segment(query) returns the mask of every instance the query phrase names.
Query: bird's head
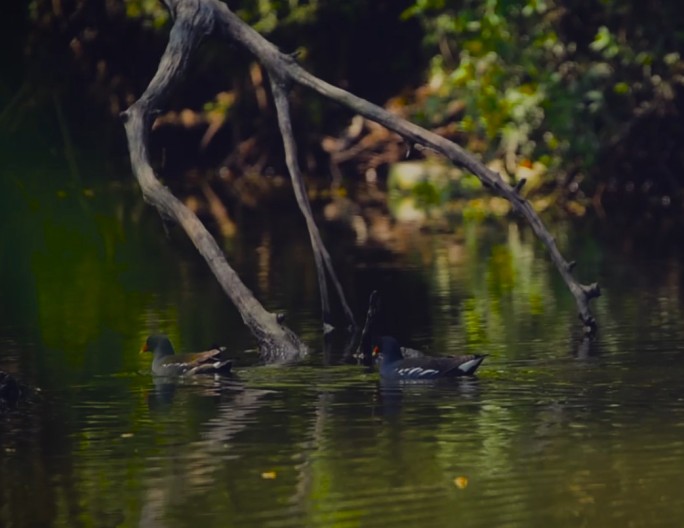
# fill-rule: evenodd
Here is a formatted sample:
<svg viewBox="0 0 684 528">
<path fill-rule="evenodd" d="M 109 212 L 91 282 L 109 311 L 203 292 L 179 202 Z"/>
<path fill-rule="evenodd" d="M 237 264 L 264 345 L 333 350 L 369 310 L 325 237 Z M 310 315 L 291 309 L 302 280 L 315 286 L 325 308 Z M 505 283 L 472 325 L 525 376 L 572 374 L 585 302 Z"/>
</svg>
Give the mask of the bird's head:
<svg viewBox="0 0 684 528">
<path fill-rule="evenodd" d="M 169 339 L 166 335 L 160 334 L 158 335 L 152 335 L 147 338 L 140 352 L 151 352 L 159 356 L 174 355 L 174 349 Z"/>
<path fill-rule="evenodd" d="M 403 358 L 400 346 L 397 340 L 390 336 L 383 336 L 375 343 L 372 349 L 372 355 L 374 360 L 383 359 L 381 360 L 392 362 Z"/>
</svg>

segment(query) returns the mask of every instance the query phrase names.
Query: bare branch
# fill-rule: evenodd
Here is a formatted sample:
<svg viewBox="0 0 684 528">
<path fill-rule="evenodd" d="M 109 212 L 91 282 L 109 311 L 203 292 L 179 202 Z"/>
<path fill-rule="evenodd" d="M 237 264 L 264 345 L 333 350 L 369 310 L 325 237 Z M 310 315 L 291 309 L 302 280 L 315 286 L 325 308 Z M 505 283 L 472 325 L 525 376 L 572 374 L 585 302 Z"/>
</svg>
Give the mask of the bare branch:
<svg viewBox="0 0 684 528">
<path fill-rule="evenodd" d="M 568 271 L 568 264 L 558 249 L 552 236 L 528 201 L 521 197 L 515 189 L 504 181 L 499 174 L 489 169 L 475 157 L 453 142 L 406 120 L 353 94 L 319 79 L 299 66 L 291 55 L 282 53 L 272 44 L 243 22 L 225 5 L 215 0 L 205 0 L 206 4 L 213 6 L 221 22 L 219 29 L 257 56 L 267 70 L 280 78 L 301 84 L 332 100 L 337 102 L 401 135 L 408 143 L 416 147 L 421 146 L 441 153 L 455 164 L 467 170 L 479 178 L 482 183 L 494 193 L 504 197 L 512 204 L 513 208 L 527 220 L 535 234 L 545 245 L 553 262 L 575 299 L 581 320 L 587 333 L 593 333 L 596 328 L 596 322 L 589 308 L 589 300 L 600 295 L 598 284 L 582 285 Z"/>
<path fill-rule="evenodd" d="M 187 0 L 178 2 L 168 1 L 175 18 L 168 44 L 156 73 L 143 95 L 127 110 L 122 114 L 129 146 L 132 169 L 140 185 L 145 200 L 156 208 L 163 217 L 172 219 L 179 223 L 206 261 L 224 290 L 238 309 L 244 321 L 258 340 L 263 359 L 270 362 L 282 362 L 300 359 L 308 353 L 308 349 L 293 332 L 278 322 L 276 315 L 267 312 L 243 283 L 231 267 L 214 239 L 195 215 L 166 188 L 157 179 L 150 164 L 148 142 L 150 126 L 155 110 L 163 104 L 170 92 L 184 77 L 190 57 L 203 37 L 212 32 L 215 18 L 203 0 Z"/>
<path fill-rule="evenodd" d="M 342 287 L 333 268 L 332 261 L 324 245 L 318 229 L 315 223 L 307 195 L 297 157 L 297 150 L 292 129 L 289 104 L 284 86 L 271 74 L 270 81 L 286 156 L 286 162 L 291 178 L 296 199 L 299 207 L 305 218 L 314 254 L 321 299 L 324 327 L 325 331 L 332 329 L 329 297 L 325 272 L 327 271 L 335 287 L 348 319 L 351 324 L 355 326 L 353 314 L 347 303 Z"/>
<path fill-rule="evenodd" d="M 164 97 L 172 79 L 180 80 L 183 75 L 189 52 L 203 36 L 214 30 L 238 43 L 254 54 L 268 71 L 270 78 L 283 85 L 294 82 L 307 87 L 326 97 L 346 106 L 361 115 L 379 123 L 403 137 L 407 143 L 418 148 L 426 148 L 441 153 L 455 164 L 467 170 L 479 178 L 483 185 L 509 200 L 515 210 L 527 220 L 535 234 L 545 245 L 553 262 L 575 299 L 585 332 L 592 333 L 597 326 L 589 307 L 589 300 L 600 295 L 598 284 L 582 285 L 570 273 L 570 266 L 559 251 L 554 240 L 528 201 L 518 194 L 519 190 L 506 183 L 499 174 L 490 170 L 475 157 L 453 142 L 403 119 L 359 97 L 319 79 L 299 66 L 292 55 L 282 53 L 271 43 L 242 21 L 224 4 L 216 0 L 165 0 L 176 20 L 171 35 L 168 47 L 158 71 L 143 97 L 135 104 L 144 107 L 140 120 L 149 119 L 149 109 L 154 107 L 148 99 L 152 99 L 157 105 Z M 150 175 L 136 174 L 146 195 L 144 182 L 150 177 L 156 181 L 150 168 Z M 137 132 L 145 142 L 149 128 L 148 123 L 141 124 L 141 132 Z M 129 133 L 132 162 L 141 155 L 134 153 L 135 146 Z M 324 247 L 319 255 L 324 255 Z"/>
</svg>

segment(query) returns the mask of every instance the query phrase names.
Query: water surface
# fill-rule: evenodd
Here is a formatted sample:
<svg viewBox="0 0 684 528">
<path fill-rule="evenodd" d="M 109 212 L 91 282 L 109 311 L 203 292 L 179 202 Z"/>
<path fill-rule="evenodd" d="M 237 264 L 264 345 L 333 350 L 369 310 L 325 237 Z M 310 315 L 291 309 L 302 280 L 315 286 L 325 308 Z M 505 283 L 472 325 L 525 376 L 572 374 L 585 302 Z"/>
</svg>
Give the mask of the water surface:
<svg viewBox="0 0 684 528">
<path fill-rule="evenodd" d="M 675 526 L 684 518 L 681 490 L 684 485 L 684 357 L 683 271 L 681 254 L 625 254 L 563 225 L 556 230 L 562 250 L 579 261 L 578 274 L 601 283 L 604 295 L 593 305 L 602 330 L 595 342 L 582 343 L 572 298 L 531 233 L 519 225 L 457 225 L 450 234 L 406 234 L 400 252 L 360 250 L 329 230 L 340 274 L 360 319 L 370 290 L 379 288 L 384 296 L 382 326 L 405 344 L 434 354 L 489 353 L 478 378 L 440 385 L 382 386 L 376 374 L 340 362 L 346 334 L 338 331 L 327 345 L 321 338 L 315 275 L 303 223 L 296 213 L 244 214 L 238 238 L 225 244 L 229 257 L 252 290 L 270 309 L 287 313 L 289 323 L 314 350 L 307 364 L 290 368 L 260 367 L 251 336 L 184 236 L 173 228 L 167 234 L 159 219 L 130 188 L 37 186 L 8 179 L 3 208 L 8 223 L 0 247 L 0 367 L 37 389 L 26 402 L 0 413 L 0 524 L 5 527 L 46 526 L 250 527 L 463 526 Z M 180 350 L 196 350 L 214 343 L 227 344 L 238 364 L 235 377 L 165 384 L 149 376 L 150 358 L 137 354 L 146 335 L 163 330 Z"/>
</svg>

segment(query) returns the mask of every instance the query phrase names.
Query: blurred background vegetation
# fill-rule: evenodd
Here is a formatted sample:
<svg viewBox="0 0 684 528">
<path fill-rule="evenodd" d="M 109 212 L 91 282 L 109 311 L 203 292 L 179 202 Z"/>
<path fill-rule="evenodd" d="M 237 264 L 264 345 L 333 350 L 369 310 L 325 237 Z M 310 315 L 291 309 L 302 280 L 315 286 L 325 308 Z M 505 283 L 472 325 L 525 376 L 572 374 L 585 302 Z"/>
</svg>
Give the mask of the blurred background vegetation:
<svg viewBox="0 0 684 528">
<path fill-rule="evenodd" d="M 648 231 L 655 226 L 680 224 L 684 207 L 684 118 L 684 4 L 675 0 L 630 3 L 617 0 L 375 0 L 245 0 L 228 3 L 241 17 L 285 51 L 298 51 L 301 63 L 313 73 L 460 143 L 512 182 L 526 177 L 526 189 L 536 207 L 601 221 L 621 219 Z M 141 94 L 159 62 L 171 24 L 166 9 L 158 0 L 33 0 L 5 6 L 2 53 L 4 75 L 0 79 L 0 119 L 6 160 L 28 155 L 52 134 L 65 144 L 64 154 L 77 180 L 79 157 L 104 156 L 127 163 L 125 138 L 117 116 Z M 167 112 L 158 118 L 153 136 L 157 166 L 164 180 L 208 210 L 216 197 L 224 204 L 272 205 L 280 189 L 287 189 L 281 145 L 263 71 L 239 46 L 213 41 L 206 43 L 193 62 L 188 80 L 178 91 Z M 302 89 L 292 91 L 295 126 L 313 199 L 345 203 L 325 216 L 340 218 L 349 202 L 362 205 L 387 192 L 396 214 L 421 220 L 451 215 L 507 215 L 509 207 L 481 192 L 478 182 L 421 152 L 407 155 L 408 148 L 395 136 Z M 114 170 L 102 178 L 120 178 L 123 172 Z"/>
</svg>

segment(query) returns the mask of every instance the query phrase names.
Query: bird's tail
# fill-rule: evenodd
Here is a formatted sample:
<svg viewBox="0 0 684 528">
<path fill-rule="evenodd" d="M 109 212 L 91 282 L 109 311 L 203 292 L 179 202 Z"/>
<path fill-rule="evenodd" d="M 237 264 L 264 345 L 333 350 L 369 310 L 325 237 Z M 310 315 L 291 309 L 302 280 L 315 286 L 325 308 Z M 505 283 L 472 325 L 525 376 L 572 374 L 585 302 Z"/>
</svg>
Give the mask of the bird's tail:
<svg viewBox="0 0 684 528">
<path fill-rule="evenodd" d="M 463 374 L 468 375 L 473 375 L 479 367 L 486 357 L 486 355 L 473 355 L 472 358 L 460 364 L 458 368 Z"/>
</svg>

